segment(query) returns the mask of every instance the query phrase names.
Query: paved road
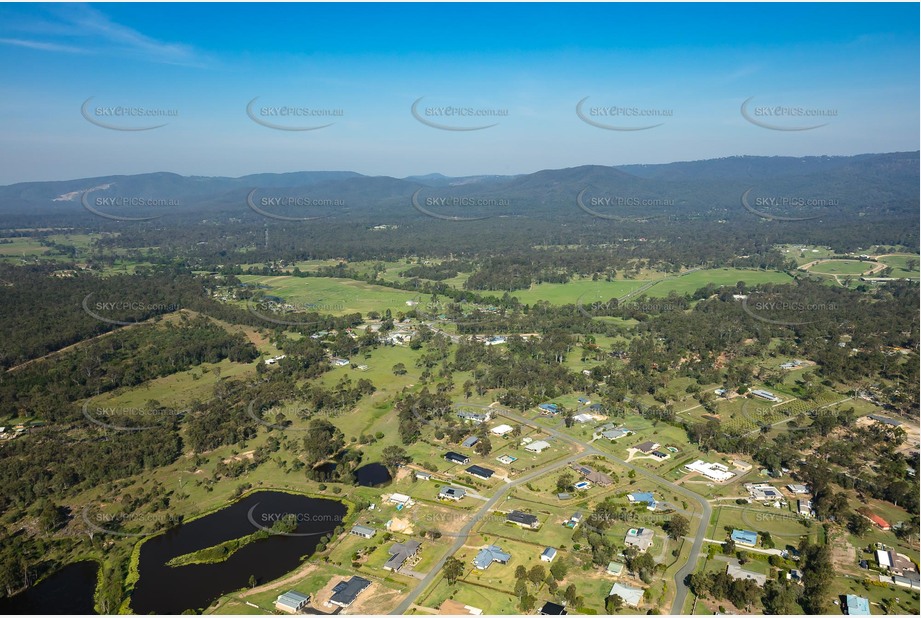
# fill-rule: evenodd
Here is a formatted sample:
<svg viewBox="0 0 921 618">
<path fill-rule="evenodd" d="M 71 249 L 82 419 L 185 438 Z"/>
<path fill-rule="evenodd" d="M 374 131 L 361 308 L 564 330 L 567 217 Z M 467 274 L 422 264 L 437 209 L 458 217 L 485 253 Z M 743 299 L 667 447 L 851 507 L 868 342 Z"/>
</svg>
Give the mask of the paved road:
<svg viewBox="0 0 921 618">
<path fill-rule="evenodd" d="M 458 532 L 457 538 L 445 555 L 432 568 L 426 576 L 391 613 L 402 614 L 406 612 L 418 597 L 440 574 L 441 569 L 448 556 L 452 556 L 463 546 L 472 529 L 487 512 L 513 488 L 561 467 L 566 466 L 588 455 L 599 455 L 657 483 L 665 485 L 677 493 L 698 503 L 702 511 L 702 516 L 687 563 L 675 574 L 675 584 L 676 594 L 670 613 L 679 615 L 687 597 L 688 589 L 685 580 L 695 569 L 712 513 L 711 505 L 701 496 L 669 481 L 640 466 L 636 466 L 556 429 L 541 425 L 540 429 L 557 439 L 575 446 L 582 451 L 549 465 L 539 468 L 501 487 L 497 491 L 477 512 L 470 521 Z M 495 412 L 521 424 L 534 425 L 533 421 L 504 408 L 490 408 Z"/>
<path fill-rule="evenodd" d="M 696 534 L 693 540 L 690 554 L 687 563 L 675 574 L 675 583 L 676 595 L 670 613 L 675 614 L 680 614 L 688 593 L 688 588 L 685 582 L 686 578 L 695 570 L 698 557 L 702 548 L 712 512 L 712 508 L 708 501 L 695 492 L 673 483 L 640 466 L 636 466 L 609 453 L 601 451 L 590 444 L 552 428 L 541 425 L 541 429 L 558 439 L 578 445 L 585 449 L 584 455 L 600 455 L 659 484 L 665 485 L 674 491 L 698 503 L 702 511 L 702 517 Z M 502 409 L 501 414 L 519 422 L 530 423 L 527 419 L 509 411 Z"/>
<path fill-rule="evenodd" d="M 394 615 L 400 615 L 405 613 L 424 590 L 438 577 L 447 558 L 454 555 L 465 543 L 473 527 L 513 488 L 561 467 L 566 466 L 584 457 L 585 453 L 576 453 L 549 465 L 539 468 L 508 483 L 498 488 L 495 494 L 472 516 L 470 521 L 457 532 L 457 537 L 446 553 L 431 569 L 409 594 L 390 614 Z"/>
</svg>

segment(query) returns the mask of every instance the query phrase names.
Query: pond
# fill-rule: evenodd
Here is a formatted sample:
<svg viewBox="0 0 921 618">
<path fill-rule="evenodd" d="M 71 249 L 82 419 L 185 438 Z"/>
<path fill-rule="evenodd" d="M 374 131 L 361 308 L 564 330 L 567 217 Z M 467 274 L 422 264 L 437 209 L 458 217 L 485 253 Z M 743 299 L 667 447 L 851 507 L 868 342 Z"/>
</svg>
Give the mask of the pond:
<svg viewBox="0 0 921 618">
<path fill-rule="evenodd" d="M 220 596 L 235 590 L 248 587 L 251 575 L 260 585 L 275 579 L 299 567 L 302 559 L 312 554 L 323 535 L 331 532 L 341 524 L 348 509 L 339 501 L 262 490 L 207 516 L 184 524 L 145 542 L 141 548 L 139 562 L 139 579 L 131 596 L 131 609 L 136 613 L 178 614 L 188 609 L 204 609 Z M 287 514 L 295 515 L 298 523 L 296 530 L 287 535 L 274 535 L 244 546 L 222 562 L 171 567 L 166 564 L 172 558 L 248 535 L 262 528 L 270 528 L 272 523 Z"/>
<path fill-rule="evenodd" d="M 93 561 L 82 561 L 65 566 L 25 591 L 10 598 L 0 599 L 0 614 L 8 615 L 23 614 L 96 614 L 94 607 L 94 595 L 98 573 L 98 564 Z"/>
<path fill-rule="evenodd" d="M 356 481 L 359 486 L 372 487 L 379 487 L 388 484 L 392 478 L 387 468 L 382 463 L 371 463 L 355 469 L 355 475 Z"/>
</svg>

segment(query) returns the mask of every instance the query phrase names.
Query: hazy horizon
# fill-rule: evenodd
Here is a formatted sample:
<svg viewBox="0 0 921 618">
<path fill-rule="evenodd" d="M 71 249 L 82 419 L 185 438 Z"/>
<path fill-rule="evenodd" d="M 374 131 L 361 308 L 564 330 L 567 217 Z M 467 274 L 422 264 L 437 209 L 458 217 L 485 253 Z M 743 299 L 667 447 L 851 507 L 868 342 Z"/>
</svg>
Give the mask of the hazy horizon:
<svg viewBox="0 0 921 618">
<path fill-rule="evenodd" d="M 0 4 L 0 60 L 8 93 L 2 103 L 0 184 L 169 170 L 188 177 L 331 169 L 397 177 L 435 173 L 451 176 L 510 175 L 585 165 L 651 164 L 742 156 L 833 156 L 918 150 L 918 5 L 909 4 L 684 4 L 661 7 L 635 4 L 531 5 L 526 10 L 505 4 L 333 5 L 192 5 L 20 5 Z M 118 107 L 143 107 L 154 115 L 124 116 Z"/>
</svg>

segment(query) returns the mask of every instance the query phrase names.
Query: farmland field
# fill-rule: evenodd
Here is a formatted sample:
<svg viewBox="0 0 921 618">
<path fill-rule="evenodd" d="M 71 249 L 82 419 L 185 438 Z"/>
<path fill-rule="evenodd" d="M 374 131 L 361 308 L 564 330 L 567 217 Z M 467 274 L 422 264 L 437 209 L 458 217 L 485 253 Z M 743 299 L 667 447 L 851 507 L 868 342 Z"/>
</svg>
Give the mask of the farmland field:
<svg viewBox="0 0 921 618">
<path fill-rule="evenodd" d="M 410 307 L 405 303 L 417 297 L 413 293 L 365 283 L 349 279 L 310 277 L 242 275 L 238 278 L 244 283 L 268 286 L 262 290 L 268 294 L 281 297 L 290 303 L 302 305 L 316 305 L 319 312 L 335 315 L 341 315 L 358 312 L 365 314 L 370 311 L 384 311 L 389 308 L 394 314 L 407 311 Z"/>
<path fill-rule="evenodd" d="M 861 275 L 873 268 L 874 264 L 869 262 L 854 260 L 828 260 L 816 264 L 808 268 L 808 271 L 819 274 L 836 275 Z"/>
</svg>

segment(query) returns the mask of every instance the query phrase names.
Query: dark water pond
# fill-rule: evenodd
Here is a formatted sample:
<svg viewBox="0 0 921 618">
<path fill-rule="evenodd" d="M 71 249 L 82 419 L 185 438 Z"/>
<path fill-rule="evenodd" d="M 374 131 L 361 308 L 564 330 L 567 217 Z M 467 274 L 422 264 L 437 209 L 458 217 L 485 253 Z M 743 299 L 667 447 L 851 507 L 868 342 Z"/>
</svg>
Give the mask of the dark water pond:
<svg viewBox="0 0 921 618">
<path fill-rule="evenodd" d="M 260 584 L 273 580 L 297 568 L 302 558 L 312 554 L 322 535 L 331 532 L 342 522 L 347 510 L 342 502 L 263 490 L 251 495 L 217 512 L 180 526 L 149 540 L 142 545 L 139 562 L 140 577 L 131 596 L 131 608 L 136 613 L 178 614 L 187 609 L 203 609 L 223 594 L 248 586 L 250 577 L 254 576 Z M 262 527 L 270 528 L 273 522 L 287 514 L 293 514 L 298 522 L 297 530 L 288 535 L 273 535 L 245 546 L 221 563 L 169 567 L 165 564 L 172 558 L 250 534 Z"/>
<path fill-rule="evenodd" d="M 358 485 L 368 487 L 380 487 L 390 482 L 392 478 L 386 467 L 380 463 L 370 463 L 355 470 L 356 481 Z"/>
<path fill-rule="evenodd" d="M 22 614 L 95 614 L 94 603 L 94 593 L 97 581 L 98 565 L 95 561 L 84 561 L 67 565 L 27 590 L 8 599 L 0 599 L 0 614 L 9 615 Z"/>
</svg>

